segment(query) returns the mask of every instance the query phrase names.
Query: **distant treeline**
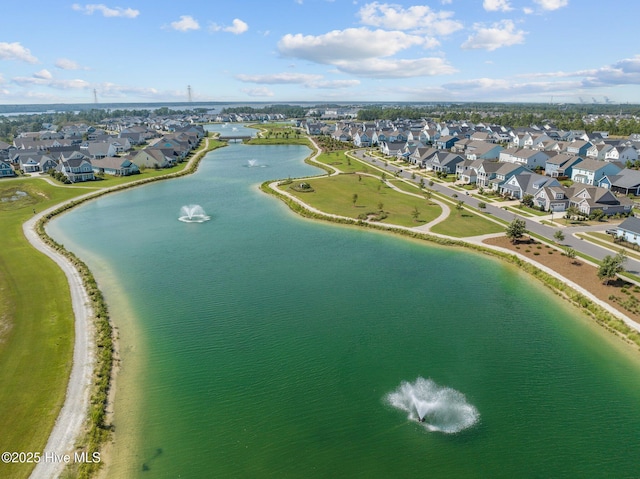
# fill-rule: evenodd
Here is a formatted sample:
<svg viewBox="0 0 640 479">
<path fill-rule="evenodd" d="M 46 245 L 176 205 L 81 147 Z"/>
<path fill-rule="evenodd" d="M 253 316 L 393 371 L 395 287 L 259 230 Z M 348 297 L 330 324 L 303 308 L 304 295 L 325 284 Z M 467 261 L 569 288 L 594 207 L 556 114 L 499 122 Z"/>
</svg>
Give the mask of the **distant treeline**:
<svg viewBox="0 0 640 479">
<path fill-rule="evenodd" d="M 257 108 L 245 106 L 223 108 L 220 114 L 254 114 L 258 115 L 263 114 L 281 114 L 289 118 L 300 118 L 304 117 L 308 109 L 307 108 L 300 106 L 280 104 L 266 106 L 261 108 Z"/>
<path fill-rule="evenodd" d="M 469 121 L 475 123 L 481 122 L 515 128 L 552 123 L 555 127 L 565 130 L 607 131 L 612 135 L 628 136 L 633 133 L 640 133 L 640 122 L 635 118 L 640 116 L 640 105 L 610 104 L 569 104 L 565 105 L 543 104 L 521 104 L 472 103 L 464 104 L 393 107 L 372 106 L 361 109 L 358 113 L 358 121 L 372 121 L 378 119 L 395 120 L 399 118 L 418 119 L 427 118 L 437 121 Z M 588 115 L 602 115 L 595 122 L 584 121 Z"/>
</svg>

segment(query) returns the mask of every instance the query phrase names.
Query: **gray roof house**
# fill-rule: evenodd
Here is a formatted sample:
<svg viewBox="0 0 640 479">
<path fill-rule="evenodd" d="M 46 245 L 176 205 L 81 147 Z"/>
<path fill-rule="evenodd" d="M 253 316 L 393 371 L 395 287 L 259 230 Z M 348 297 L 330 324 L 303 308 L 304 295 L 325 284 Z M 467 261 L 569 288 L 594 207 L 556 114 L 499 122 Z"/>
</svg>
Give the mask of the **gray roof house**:
<svg viewBox="0 0 640 479">
<path fill-rule="evenodd" d="M 611 191 L 621 193 L 625 195 L 632 194 L 637 196 L 640 195 L 640 171 L 632 169 L 626 168 L 616 174 L 604 177 L 598 182 L 598 186 L 610 189 Z"/>
<path fill-rule="evenodd" d="M 15 176 L 15 172 L 11 166 L 9 162 L 1 160 L 0 161 L 0 178 L 5 177 L 11 177 Z"/>
<path fill-rule="evenodd" d="M 95 178 L 91 163 L 90 161 L 84 158 L 74 158 L 67 160 L 61 160 L 59 164 L 57 165 L 56 170 L 63 173 L 69 180 L 72 183 L 95 180 Z"/>
<path fill-rule="evenodd" d="M 622 240 L 633 244 L 640 245 L 640 218 L 634 217 L 629 217 L 616 227 L 616 234 L 617 238 Z"/>
<path fill-rule="evenodd" d="M 464 161 L 464 158 L 459 155 L 439 150 L 425 162 L 425 167 L 434 171 L 450 174 L 456 172 L 456 165 Z"/>
<path fill-rule="evenodd" d="M 610 190 L 594 186 L 572 186 L 573 195 L 570 195 L 570 206 L 576 206 L 580 212 L 588 216 L 596 210 L 601 210 L 608 216 L 620 213 L 625 214 L 630 213 L 634 203 L 629 198 L 623 197 L 616 197 Z"/>
<path fill-rule="evenodd" d="M 139 173 L 139 167 L 128 158 L 124 157 L 103 157 L 105 158 L 91 160 L 94 173 L 104 173 L 116 176 L 127 176 Z"/>
<path fill-rule="evenodd" d="M 510 176 L 499 188 L 500 193 L 514 198 L 521 199 L 527 194 L 535 197 L 535 195 L 542 187 L 548 187 L 561 186 L 557 179 L 550 178 L 544 175 L 540 175 L 532 172 L 526 172 Z"/>
<path fill-rule="evenodd" d="M 568 154 L 566 153 L 561 153 L 547 159 L 545 166 L 545 175 L 552 177 L 571 177 L 572 170 L 573 166 L 583 161 L 583 157 Z"/>
</svg>

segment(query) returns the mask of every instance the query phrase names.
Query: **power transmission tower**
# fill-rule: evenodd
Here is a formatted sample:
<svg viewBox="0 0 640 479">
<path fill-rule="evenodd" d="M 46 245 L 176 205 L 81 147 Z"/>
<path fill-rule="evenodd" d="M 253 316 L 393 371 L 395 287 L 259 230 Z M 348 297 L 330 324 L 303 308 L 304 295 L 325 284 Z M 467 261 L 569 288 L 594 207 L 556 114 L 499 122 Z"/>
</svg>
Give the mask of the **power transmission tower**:
<svg viewBox="0 0 640 479">
<path fill-rule="evenodd" d="M 192 90 L 191 85 L 188 85 L 188 101 L 191 102 L 192 102 Z"/>
</svg>

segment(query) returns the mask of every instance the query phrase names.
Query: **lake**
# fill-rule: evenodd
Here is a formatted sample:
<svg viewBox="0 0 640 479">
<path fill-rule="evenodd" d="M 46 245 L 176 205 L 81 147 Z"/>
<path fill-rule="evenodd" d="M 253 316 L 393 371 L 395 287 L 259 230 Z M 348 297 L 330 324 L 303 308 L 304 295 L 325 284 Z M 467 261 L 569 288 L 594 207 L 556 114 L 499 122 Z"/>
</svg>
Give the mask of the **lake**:
<svg viewBox="0 0 640 479">
<path fill-rule="evenodd" d="M 307 220 L 294 215 L 281 202 L 257 190 L 264 180 L 319 174 L 319 170 L 303 163 L 310 150 L 302 146 L 254 146 L 234 144 L 207 154 L 195 175 L 136 188 L 91 201 L 51 222 L 50 234 L 87 261 L 104 291 L 119 331 L 122 360 L 115 407 L 116 442 L 110 458 L 109 477 L 147 478 L 198 477 L 314 478 L 319 477 L 493 477 L 630 477 L 640 470 L 640 368 L 637 354 L 515 268 L 463 249 L 446 249 L 377 232 Z M 211 219 L 200 224 L 178 221 L 184 205 L 199 205 Z"/>
</svg>

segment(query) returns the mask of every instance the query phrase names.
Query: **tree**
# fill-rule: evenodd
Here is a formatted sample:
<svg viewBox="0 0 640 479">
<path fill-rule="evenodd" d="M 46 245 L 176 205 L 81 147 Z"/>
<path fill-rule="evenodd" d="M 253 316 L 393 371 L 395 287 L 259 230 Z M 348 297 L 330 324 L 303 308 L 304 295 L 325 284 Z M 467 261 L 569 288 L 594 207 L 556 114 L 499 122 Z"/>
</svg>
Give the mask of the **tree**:
<svg viewBox="0 0 640 479">
<path fill-rule="evenodd" d="M 533 195 L 529 194 L 525 194 L 522 199 L 521 202 L 524 206 L 532 208 L 534 204 L 534 199 Z"/>
<path fill-rule="evenodd" d="M 566 213 L 565 218 L 570 219 L 577 217 L 581 214 L 580 213 L 579 209 L 575 206 L 570 206 L 566 209 Z"/>
<path fill-rule="evenodd" d="M 414 208 L 414 209 L 411 214 L 414 220 L 415 221 L 417 222 L 420 215 L 420 211 L 418 209 L 416 205 Z"/>
<path fill-rule="evenodd" d="M 384 204 L 381 202 L 379 202 L 377 206 L 378 206 L 378 209 L 379 211 L 383 211 Z"/>
<path fill-rule="evenodd" d="M 461 200 L 457 202 L 455 206 L 458 211 L 462 211 L 464 205 L 464 201 Z"/>
<path fill-rule="evenodd" d="M 527 233 L 526 226 L 526 222 L 522 219 L 518 218 L 514 218 L 514 219 L 508 226 L 506 231 L 506 235 L 514 244 L 520 239 Z"/>
<path fill-rule="evenodd" d="M 597 274 L 599 279 L 604 280 L 604 284 L 608 285 L 610 280 L 616 278 L 617 274 L 624 271 L 623 265 L 626 260 L 626 254 L 621 250 L 617 255 L 613 256 L 609 255 L 605 256 L 602 261 Z"/>
<path fill-rule="evenodd" d="M 356 193 L 355 192 L 352 196 L 352 202 L 354 206 L 355 206 L 358 199 L 358 194 Z"/>
<path fill-rule="evenodd" d="M 424 178 L 421 178 L 419 184 L 420 189 L 424 189 L 425 185 Z"/>
<path fill-rule="evenodd" d="M 562 231 L 561 230 L 557 230 L 554 234 L 554 238 L 557 243 L 564 241 L 565 237 Z"/>
<path fill-rule="evenodd" d="M 485 210 L 487 206 L 485 202 L 480 202 L 479 201 L 478 206 L 479 209 L 484 211 Z"/>
<path fill-rule="evenodd" d="M 565 250 L 564 254 L 570 259 L 572 260 L 572 263 L 576 264 L 575 257 L 576 259 L 577 254 L 576 250 L 570 247 L 567 247 Z"/>
</svg>

